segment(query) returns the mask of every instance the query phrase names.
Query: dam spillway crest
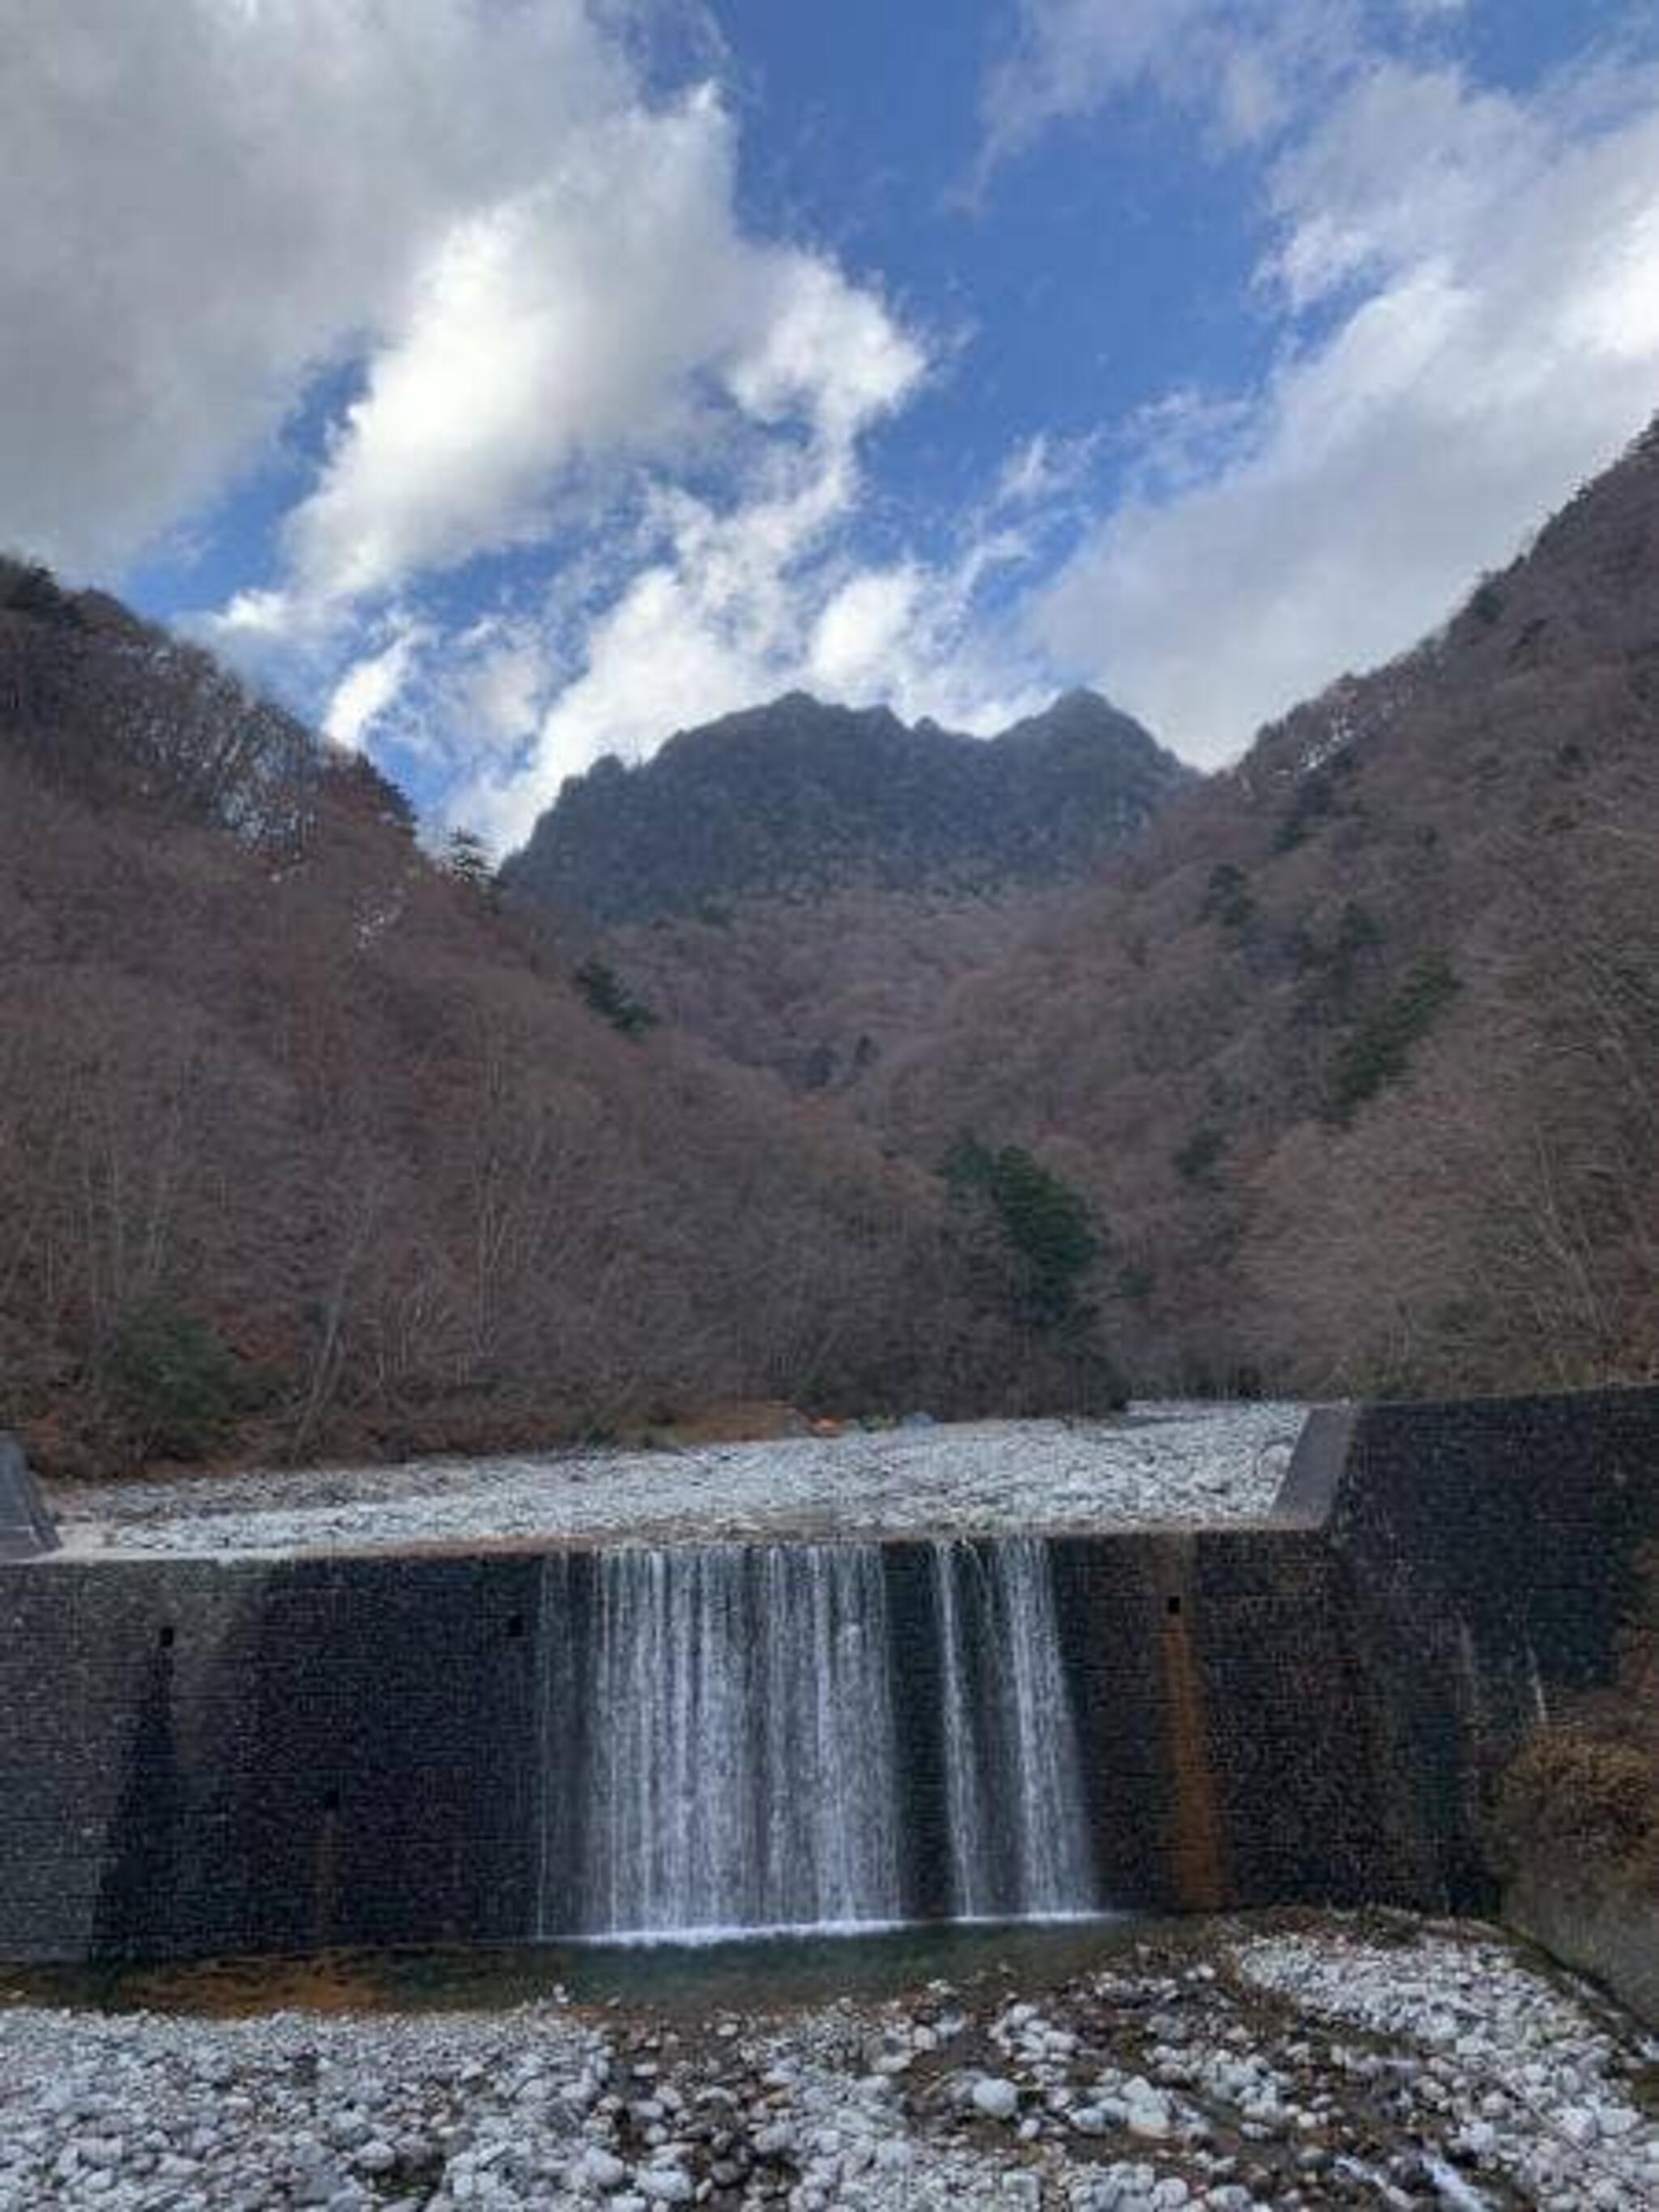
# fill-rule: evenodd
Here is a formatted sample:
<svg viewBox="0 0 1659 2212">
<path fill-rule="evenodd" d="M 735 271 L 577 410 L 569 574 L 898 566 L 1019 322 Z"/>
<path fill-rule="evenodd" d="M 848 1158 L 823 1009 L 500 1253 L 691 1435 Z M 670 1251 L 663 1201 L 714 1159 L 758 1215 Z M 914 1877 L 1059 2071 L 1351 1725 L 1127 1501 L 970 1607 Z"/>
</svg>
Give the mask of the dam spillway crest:
<svg viewBox="0 0 1659 2212">
<path fill-rule="evenodd" d="M 874 1543 L 787 1543 L 629 1548 L 551 1557 L 544 1566 L 537 1934 L 635 1936 L 891 1923 L 931 1912 L 955 1918 L 1054 1916 L 1090 1911 L 1097 1901 L 1070 1693 L 1060 1654 L 1048 1547 L 1034 1538 L 935 1542 L 907 1557 Z M 916 1865 L 917 1833 L 929 1837 L 929 1864 Z"/>
<path fill-rule="evenodd" d="M 0 1959 L 155 1959 L 452 1943 L 710 1936 L 738 1931 L 1308 1903 L 1488 1910 L 1494 1899 L 1479 1821 L 1492 1782 L 1540 1716 L 1612 1680 L 1659 1528 L 1659 1389 L 1536 1399 L 1329 1409 L 1309 1419 L 1287 1471 L 1275 1455 L 1297 1409 L 1172 1407 L 1116 1425 L 1008 1424 L 663 1455 L 301 1474 L 84 1500 L 49 1494 L 43 1521 L 13 1464 L 12 1553 L 0 1566 Z"/>
</svg>

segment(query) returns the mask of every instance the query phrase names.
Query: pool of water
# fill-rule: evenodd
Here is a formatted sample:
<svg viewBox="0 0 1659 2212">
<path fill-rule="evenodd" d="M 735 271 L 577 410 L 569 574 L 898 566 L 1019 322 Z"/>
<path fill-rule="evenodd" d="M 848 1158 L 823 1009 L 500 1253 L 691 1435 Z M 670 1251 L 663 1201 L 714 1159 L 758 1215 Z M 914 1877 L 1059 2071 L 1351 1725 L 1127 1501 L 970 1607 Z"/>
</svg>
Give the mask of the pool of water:
<svg viewBox="0 0 1659 2212">
<path fill-rule="evenodd" d="M 299 2007 L 327 2011 L 494 2009 L 562 1994 L 579 2005 L 648 2008 L 659 2015 L 700 2020 L 725 2010 L 749 2012 L 831 2002 L 841 1996 L 871 2000 L 901 1995 L 939 1978 L 962 1984 L 1004 1978 L 1024 1987 L 1060 1982 L 1104 1960 L 1156 1924 L 1140 1915 L 1110 1915 L 1048 1923 L 939 1923 L 875 1930 L 791 1931 L 725 1941 L 335 1952 L 308 1959 L 234 1959 L 169 1966 L 0 1966 L 0 2002 L 233 2015 Z"/>
</svg>

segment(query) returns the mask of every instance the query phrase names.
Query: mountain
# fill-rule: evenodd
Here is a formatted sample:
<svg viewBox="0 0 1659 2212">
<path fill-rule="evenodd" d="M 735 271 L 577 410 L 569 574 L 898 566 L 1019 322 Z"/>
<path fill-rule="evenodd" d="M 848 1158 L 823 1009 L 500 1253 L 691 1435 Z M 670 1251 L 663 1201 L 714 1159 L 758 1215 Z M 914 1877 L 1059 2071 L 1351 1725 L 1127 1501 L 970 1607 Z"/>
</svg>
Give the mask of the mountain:
<svg viewBox="0 0 1659 2212">
<path fill-rule="evenodd" d="M 66 593 L 43 570 L 0 562 L 0 1426 L 22 1426 L 41 1465 L 99 1473 L 143 1458 L 504 1448 L 681 1415 L 726 1399 L 787 1398 L 817 1407 L 972 1409 L 1030 1388 L 1029 1364 L 961 1213 L 931 1173 L 884 1157 L 872 1134 L 790 1101 L 774 1084 L 714 1060 L 686 1037 L 620 1021 L 559 934 L 503 911 L 489 883 L 423 854 L 402 797 L 359 757 L 332 750 L 214 664 L 98 595 Z"/>
<path fill-rule="evenodd" d="M 1098 740 L 1099 702 L 1074 700 L 990 744 L 790 701 L 777 752 L 750 715 L 674 741 L 711 811 L 676 858 L 658 765 L 586 779 L 641 800 L 662 865 L 611 893 L 638 915 L 607 926 L 566 888 L 567 919 L 531 891 L 424 855 L 394 788 L 113 602 L 0 562 L 0 1424 L 22 1424 L 44 1464 L 96 1468 L 173 1451 L 289 1454 L 512 1446 L 762 1396 L 850 1409 L 1028 1410 L 1105 1403 L 1117 1362 L 1136 1389 L 1461 1391 L 1659 1376 L 1659 426 L 1417 649 L 1294 710 L 1222 776 L 1184 779 L 1143 738 Z M 1147 770 L 1141 799 L 1103 800 L 1087 832 L 1044 814 L 1079 771 L 1121 752 Z M 981 775 L 1012 778 L 1000 830 L 972 798 L 921 805 Z M 1153 805 L 1152 819 L 1085 870 L 1084 848 Z"/>
<path fill-rule="evenodd" d="M 1143 1383 L 1402 1392 L 1576 1383 L 1659 1371 L 1659 424 L 1420 647 L 1367 677 L 1345 679 L 1263 732 L 1237 768 L 1181 795 L 1097 883 L 952 987 L 908 1042 L 872 1066 L 849 1100 L 889 1142 L 934 1160 L 963 1132 L 1028 1147 L 1088 1198 L 1110 1238 L 1109 1334 Z"/>
<path fill-rule="evenodd" d="M 865 1126 L 887 1150 L 934 1172 L 965 1139 L 1028 1154 L 1087 1202 L 1103 1247 L 1093 1276 L 1106 1340 L 1139 1388 L 1407 1392 L 1567 1384 L 1659 1374 L 1659 426 L 1418 647 L 1365 677 L 1346 677 L 1263 731 L 1234 769 L 1177 787 L 1139 833 L 1073 879 L 967 890 L 945 876 L 906 889 L 839 877 L 814 896 L 752 896 L 599 929 L 592 948 L 644 1000 L 729 1059 L 772 1072 Z M 744 787 L 735 775 L 721 804 L 741 817 Z"/>
<path fill-rule="evenodd" d="M 855 887 L 967 895 L 1076 878 L 1142 830 L 1191 775 L 1136 723 L 1091 692 L 1075 691 L 990 741 L 951 733 L 927 720 L 908 727 L 885 708 L 861 711 L 823 704 L 801 692 L 672 737 L 648 763 L 630 769 L 611 756 L 565 785 L 520 853 L 506 865 L 502 880 L 516 894 L 605 926 L 711 912 L 752 897 L 811 897 Z"/>
</svg>

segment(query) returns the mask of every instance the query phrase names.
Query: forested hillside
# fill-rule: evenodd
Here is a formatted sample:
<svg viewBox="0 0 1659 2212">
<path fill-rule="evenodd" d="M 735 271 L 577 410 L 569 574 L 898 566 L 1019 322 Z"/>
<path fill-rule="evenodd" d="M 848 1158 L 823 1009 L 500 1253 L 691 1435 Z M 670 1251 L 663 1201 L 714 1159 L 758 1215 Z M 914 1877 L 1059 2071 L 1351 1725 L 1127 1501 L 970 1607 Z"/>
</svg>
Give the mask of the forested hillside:
<svg viewBox="0 0 1659 2212">
<path fill-rule="evenodd" d="M 358 757 L 334 753 L 196 653 L 23 565 L 0 564 L 0 1408 L 47 1464 L 104 1467 L 169 1454 L 316 1454 L 545 1441 L 761 1396 L 848 1409 L 1097 1407 L 1117 1388 L 1462 1390 L 1659 1373 L 1659 434 L 1651 433 L 1415 653 L 1290 714 L 1230 773 L 1179 791 L 1090 884 L 948 884 L 919 856 L 910 884 L 839 878 L 832 853 L 818 892 L 744 897 L 605 931 L 495 884 L 471 853 L 425 856 L 401 798 Z"/>
<path fill-rule="evenodd" d="M 502 875 L 510 895 L 592 930 L 597 957 L 647 1006 L 742 1065 L 769 1069 L 799 1091 L 845 1091 L 932 1024 L 954 982 L 996 962 L 1196 780 L 1139 726 L 1091 691 L 1074 691 L 989 741 L 902 723 L 885 708 L 858 713 L 796 695 L 675 737 L 645 766 L 629 770 L 613 760 L 571 781 Z"/>
<path fill-rule="evenodd" d="M 1659 427 L 1546 528 L 1528 556 L 1483 582 L 1441 635 L 1366 678 L 1345 680 L 1264 732 L 1237 769 L 1180 799 L 1092 895 L 955 990 L 904 1054 L 885 1056 L 854 1094 L 863 1114 L 926 1159 L 962 1130 L 1028 1146 L 1088 1196 L 1110 1237 L 1111 1334 L 1139 1380 L 1228 1387 L 1243 1379 L 1309 1390 L 1474 1389 L 1659 1373 Z"/>
<path fill-rule="evenodd" d="M 671 1034 L 613 1019 L 558 939 L 499 912 L 489 883 L 422 855 L 402 799 L 359 757 L 332 753 L 214 665 L 94 595 L 67 596 L 41 570 L 0 564 L 0 1425 L 21 1424 L 43 1464 L 105 1470 L 143 1457 L 257 1451 L 292 1455 L 537 1442 L 671 1416 L 725 1397 L 775 1395 L 818 1406 L 970 1407 L 1042 1387 L 1015 1308 L 1018 1272 L 934 1176 Z"/>
</svg>

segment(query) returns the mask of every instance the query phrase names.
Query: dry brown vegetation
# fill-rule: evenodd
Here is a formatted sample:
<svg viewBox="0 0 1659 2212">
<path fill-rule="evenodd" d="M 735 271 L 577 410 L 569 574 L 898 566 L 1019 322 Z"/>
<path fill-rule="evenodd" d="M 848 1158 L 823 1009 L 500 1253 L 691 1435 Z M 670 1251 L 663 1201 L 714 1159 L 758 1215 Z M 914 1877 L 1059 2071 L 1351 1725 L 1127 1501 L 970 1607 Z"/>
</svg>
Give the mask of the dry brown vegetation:
<svg viewBox="0 0 1659 2212">
<path fill-rule="evenodd" d="M 1239 768 L 1176 799 L 1132 854 L 1086 888 L 975 900 L 865 889 L 580 938 L 420 851 L 395 791 L 109 601 L 0 563 L 0 1421 L 21 1422 L 46 1462 L 98 1467 L 172 1452 L 395 1450 L 503 1443 L 681 1418 L 716 1400 L 781 1399 L 822 1408 L 1030 1409 L 1084 1402 L 1115 1359 L 1135 1387 L 1455 1391 L 1659 1374 L 1659 435 L 1651 434 L 1425 647 L 1267 730 Z M 1024 1224 L 1040 1242 L 1067 1186 L 1092 1210 L 1088 1273 L 1066 1281 L 1063 1330 L 1034 1289 L 1048 1259 L 942 1167 L 965 1135 L 990 1159 L 1032 1154 L 1059 1180 Z"/>
<path fill-rule="evenodd" d="M 1507 1879 L 1523 1877 L 1582 1888 L 1615 1883 L 1659 1909 L 1659 1551 L 1649 1552 L 1642 1607 L 1627 1628 L 1617 1682 L 1577 1700 L 1572 1711 L 1533 1732 L 1504 1773 L 1493 1809 L 1489 1838 L 1497 1869 Z"/>
<path fill-rule="evenodd" d="M 1072 891 L 1051 890 L 956 899 L 936 893 L 872 890 L 842 890 L 808 899 L 740 901 L 711 916 L 669 917 L 606 933 L 602 951 L 646 1003 L 738 1064 L 770 1069 L 797 1091 L 845 1093 L 866 1087 L 878 1066 L 932 1031 L 954 986 L 1011 955 L 1043 914 L 1061 910 Z"/>
<path fill-rule="evenodd" d="M 719 931 L 686 924 L 617 939 L 618 951 L 680 1019 L 739 1058 L 826 1076 L 851 1113 L 927 1166 L 962 1133 L 1026 1146 L 1087 1196 L 1109 1236 L 1107 1334 L 1139 1386 L 1398 1393 L 1565 1385 L 1659 1375 L 1659 434 L 1652 431 L 1545 531 L 1530 555 L 1484 583 L 1441 635 L 1369 678 L 1346 680 L 1264 732 L 1240 766 L 1176 799 L 1091 890 L 975 910 L 847 896 L 827 910 L 741 909 Z"/>
<path fill-rule="evenodd" d="M 964 1232 L 933 1178 L 882 1155 L 870 1136 L 666 1033 L 622 1036 L 571 989 L 567 952 L 420 854 L 398 796 L 359 760 L 331 757 L 198 654 L 15 564 L 0 568 L 0 1423 L 21 1424 L 45 1464 L 100 1469 L 155 1455 L 398 1450 L 503 1444 L 661 1419 L 724 1397 L 861 1407 L 990 1403 L 1014 1387 L 1015 1335 L 973 1287 Z"/>
</svg>

